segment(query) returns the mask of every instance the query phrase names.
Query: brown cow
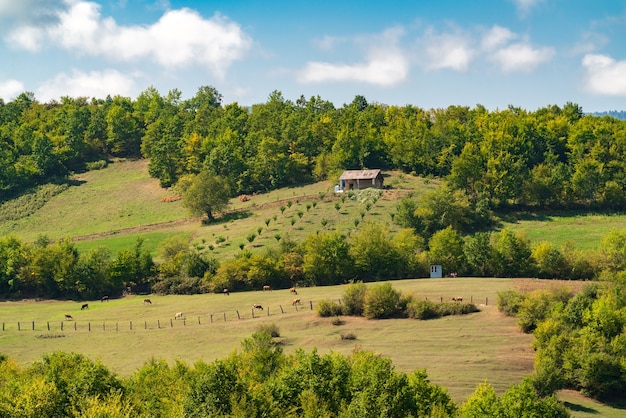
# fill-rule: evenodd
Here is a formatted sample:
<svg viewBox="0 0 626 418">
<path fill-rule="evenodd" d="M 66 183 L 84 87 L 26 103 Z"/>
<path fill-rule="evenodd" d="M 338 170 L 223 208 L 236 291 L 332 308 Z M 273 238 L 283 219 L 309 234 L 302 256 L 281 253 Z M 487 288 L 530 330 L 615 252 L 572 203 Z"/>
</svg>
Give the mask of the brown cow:
<svg viewBox="0 0 626 418">
<path fill-rule="evenodd" d="M 263 308 L 261 304 L 253 304 L 253 309 L 256 309 L 263 310 Z"/>
<path fill-rule="evenodd" d="M 223 294 L 225 295 L 229 295 L 229 290 L 225 288 L 224 290 L 223 288 Z"/>
<path fill-rule="evenodd" d="M 86 303 L 81 306 L 81 310 L 84 310 L 89 308 L 88 304 Z"/>
<path fill-rule="evenodd" d="M 73 320 L 73 319 L 72 315 L 68 314 L 65 314 L 65 319 L 68 320 Z"/>
<path fill-rule="evenodd" d="M 105 302 L 104 301 L 108 302 L 109 301 L 109 297 L 110 296 L 106 295 L 101 298 L 101 302 Z"/>
<path fill-rule="evenodd" d="M 270 291 L 272 290 L 271 286 L 267 285 L 264 285 L 263 287 L 263 291 Z"/>
<path fill-rule="evenodd" d="M 179 312 L 175 314 L 174 318 L 175 320 L 180 319 L 184 319 L 183 314 L 182 312 Z"/>
<path fill-rule="evenodd" d="M 463 299 L 463 297 L 452 297 L 452 301 L 454 301 L 461 302 Z"/>
<path fill-rule="evenodd" d="M 296 295 L 298 294 L 298 293 L 295 287 L 291 287 L 290 289 L 290 293 L 292 293 Z"/>
<path fill-rule="evenodd" d="M 301 304 L 301 299 L 299 298 L 297 298 L 293 300 L 292 305 L 293 306 L 295 306 Z"/>
<path fill-rule="evenodd" d="M 146 304 L 152 304 L 152 303 L 150 299 L 144 299 L 143 303 Z"/>
</svg>

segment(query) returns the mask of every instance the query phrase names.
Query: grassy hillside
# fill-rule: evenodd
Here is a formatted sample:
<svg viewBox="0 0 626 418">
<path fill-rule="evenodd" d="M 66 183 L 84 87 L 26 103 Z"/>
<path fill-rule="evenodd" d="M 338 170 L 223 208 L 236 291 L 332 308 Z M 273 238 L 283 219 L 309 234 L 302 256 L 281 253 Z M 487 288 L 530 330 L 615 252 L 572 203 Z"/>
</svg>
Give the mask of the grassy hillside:
<svg viewBox="0 0 626 418">
<path fill-rule="evenodd" d="M 374 204 L 367 192 L 355 200 L 333 193 L 333 183 L 322 182 L 300 187 L 287 188 L 252 196 L 246 202 L 236 198 L 231 200 L 230 215 L 211 225 L 203 225 L 200 218 L 190 217 L 179 200 L 165 203 L 162 199 L 173 195 L 173 191 L 160 188 L 157 180 L 148 177 L 146 160 L 116 162 L 101 170 L 80 174 L 73 179 L 73 186 L 47 200 L 43 206 L 28 217 L 0 222 L 0 235 L 13 234 L 27 241 L 33 241 L 42 234 L 54 239 L 72 236 L 80 251 L 103 245 L 115 252 L 133 245 L 138 237 L 143 238 L 147 249 L 154 252 L 162 240 L 174 234 L 184 235 L 200 250 L 212 253 L 217 257 L 229 257 L 240 251 L 240 244 L 253 251 L 261 251 L 276 244 L 278 236 L 299 240 L 319 230 L 337 230 L 347 234 L 364 222 L 371 221 L 388 224 L 392 232 L 398 228 L 392 222 L 391 216 L 400 198 L 409 194 L 416 197 L 438 186 L 440 181 L 429 181 L 395 172 L 386 173 L 385 184 L 390 187 Z M 554 215 L 527 216 L 502 220 L 500 226 L 523 232 L 533 242 L 545 240 L 561 246 L 568 242 L 578 249 L 597 249 L 603 236 L 612 229 L 626 227 L 626 215 L 558 214 Z M 253 241 L 248 240 L 252 234 L 256 235 Z"/>
</svg>

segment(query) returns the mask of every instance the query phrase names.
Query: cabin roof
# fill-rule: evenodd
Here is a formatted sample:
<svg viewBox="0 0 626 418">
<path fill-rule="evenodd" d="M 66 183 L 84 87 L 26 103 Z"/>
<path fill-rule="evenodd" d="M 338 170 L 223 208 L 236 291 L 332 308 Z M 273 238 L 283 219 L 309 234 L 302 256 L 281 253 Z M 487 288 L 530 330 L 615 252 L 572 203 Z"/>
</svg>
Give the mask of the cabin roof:
<svg viewBox="0 0 626 418">
<path fill-rule="evenodd" d="M 381 171 L 380 169 L 371 169 L 367 170 L 348 170 L 344 171 L 340 177 L 341 180 L 354 180 L 373 179 L 380 175 Z"/>
</svg>

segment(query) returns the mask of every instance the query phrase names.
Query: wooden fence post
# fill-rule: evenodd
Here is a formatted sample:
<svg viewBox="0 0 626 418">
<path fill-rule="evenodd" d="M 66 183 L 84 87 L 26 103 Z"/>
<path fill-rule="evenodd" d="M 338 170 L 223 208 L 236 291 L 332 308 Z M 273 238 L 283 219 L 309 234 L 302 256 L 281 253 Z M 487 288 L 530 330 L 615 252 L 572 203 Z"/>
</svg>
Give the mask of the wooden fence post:
<svg viewBox="0 0 626 418">
<path fill-rule="evenodd" d="M 18 331 L 20 331 L 20 324 L 19 320 L 17 324 L 18 326 Z"/>
<path fill-rule="evenodd" d="M 50 325 L 48 320 L 47 325 L 47 330 L 50 331 Z"/>
<path fill-rule="evenodd" d="M 236 312 L 239 320 L 240 319 L 241 319 L 239 311 L 238 310 Z"/>
<path fill-rule="evenodd" d="M 34 332 L 35 328 L 35 323 L 36 322 L 32 321 L 32 329 Z"/>
<path fill-rule="evenodd" d="M 199 317 L 198 315 L 198 324 L 201 325 L 200 315 Z"/>
<path fill-rule="evenodd" d="M 254 313 L 254 308 L 251 309 L 252 317 L 253 318 L 255 318 Z"/>
<path fill-rule="evenodd" d="M 173 321 L 170 317 L 170 324 L 172 328 L 173 326 Z"/>
<path fill-rule="evenodd" d="M 132 330 L 132 321 L 130 321 L 129 325 L 130 323 L 130 330 Z"/>
<path fill-rule="evenodd" d="M 90 333 L 91 329 L 91 325 L 89 321 L 88 326 L 88 330 Z"/>
<path fill-rule="evenodd" d="M 211 312 L 210 317 L 210 322 L 213 323 L 213 315 Z"/>
<path fill-rule="evenodd" d="M 77 328 L 77 323 L 78 322 L 74 321 L 74 329 L 76 332 Z"/>
<path fill-rule="evenodd" d="M 267 316 L 270 316 L 270 308 L 268 305 L 267 310 Z"/>
<path fill-rule="evenodd" d="M 119 331 L 118 327 L 118 323 L 116 321 L 116 331 Z"/>
<path fill-rule="evenodd" d="M 64 324 L 63 326 L 63 324 L 65 323 L 61 322 L 61 331 L 63 331 Z"/>
<path fill-rule="evenodd" d="M 284 311 L 282 305 L 279 305 L 280 309 L 281 309 L 281 313 L 285 314 L 284 313 Z"/>
<path fill-rule="evenodd" d="M 225 311 L 223 315 L 224 316 L 224 320 L 226 323 L 226 315 Z"/>
<path fill-rule="evenodd" d="M 147 321 L 144 321 L 144 329 L 147 329 Z"/>
<path fill-rule="evenodd" d="M 313 305 L 311 300 L 310 303 L 310 309 L 313 310 Z"/>
<path fill-rule="evenodd" d="M 157 323 L 158 329 L 160 329 L 160 320 L 158 320 Z"/>
<path fill-rule="evenodd" d="M 485 305 L 488 305 L 488 297 L 486 297 L 485 302 L 486 300 Z"/>
</svg>

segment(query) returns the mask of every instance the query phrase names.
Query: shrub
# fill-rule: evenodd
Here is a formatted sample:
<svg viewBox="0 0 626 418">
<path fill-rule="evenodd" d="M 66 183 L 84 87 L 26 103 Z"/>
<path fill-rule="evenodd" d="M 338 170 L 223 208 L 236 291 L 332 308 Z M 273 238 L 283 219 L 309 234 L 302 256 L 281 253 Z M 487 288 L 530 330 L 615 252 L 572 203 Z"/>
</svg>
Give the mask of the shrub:
<svg viewBox="0 0 626 418">
<path fill-rule="evenodd" d="M 512 290 L 508 290 L 503 292 L 498 292 L 498 299 L 497 304 L 499 311 L 503 313 L 508 316 L 516 316 L 525 297 L 524 295 L 517 291 Z"/>
<path fill-rule="evenodd" d="M 352 333 L 347 333 L 345 334 L 341 334 L 341 339 L 344 340 L 353 340 L 357 339 L 356 335 Z"/>
<path fill-rule="evenodd" d="M 344 312 L 345 315 L 352 315 L 359 316 L 363 315 L 365 302 L 365 297 L 367 290 L 366 285 L 361 282 L 356 282 L 358 283 L 353 283 L 347 287 L 345 291 L 343 296 Z"/>
<path fill-rule="evenodd" d="M 369 319 L 377 319 L 388 318 L 396 316 L 400 313 L 400 292 L 392 288 L 391 284 L 387 283 L 379 284 L 373 286 L 366 292 L 363 312 L 365 317 Z"/>
<path fill-rule="evenodd" d="M 321 300 L 318 304 L 316 309 L 319 316 L 324 317 L 328 317 L 342 315 L 343 311 L 342 305 L 332 301 L 326 300 Z"/>
<path fill-rule="evenodd" d="M 331 320 L 331 324 L 337 326 L 343 325 L 345 323 L 338 315 Z"/>
<path fill-rule="evenodd" d="M 270 335 L 275 338 L 280 336 L 279 328 L 276 324 L 272 323 L 273 324 L 262 324 L 257 326 L 256 331 L 259 332 L 264 332 Z"/>
<path fill-rule="evenodd" d="M 407 316 L 410 318 L 423 320 L 434 319 L 439 317 L 439 315 L 436 306 L 432 301 L 426 300 L 415 300 L 407 305 Z"/>
<path fill-rule="evenodd" d="M 92 170 L 98 170 L 106 168 L 108 164 L 106 160 L 96 160 L 98 161 L 87 162 L 86 165 L 87 170 L 91 171 Z"/>
</svg>

